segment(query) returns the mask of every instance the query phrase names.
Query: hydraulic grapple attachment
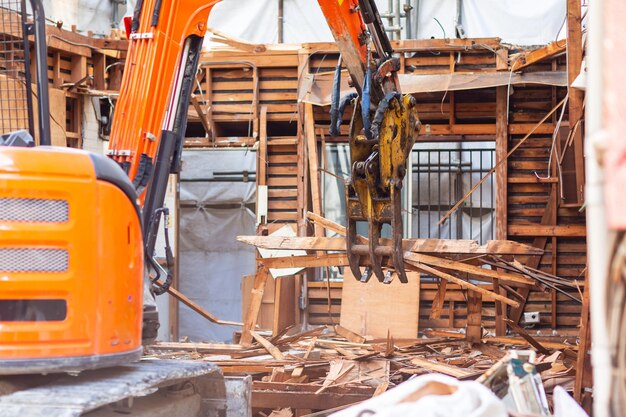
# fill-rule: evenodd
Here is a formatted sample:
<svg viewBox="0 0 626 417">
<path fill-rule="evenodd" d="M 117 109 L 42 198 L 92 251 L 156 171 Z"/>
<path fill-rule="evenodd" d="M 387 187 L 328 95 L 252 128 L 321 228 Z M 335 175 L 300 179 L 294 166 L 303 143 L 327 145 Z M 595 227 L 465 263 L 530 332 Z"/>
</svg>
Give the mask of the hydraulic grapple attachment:
<svg viewBox="0 0 626 417">
<path fill-rule="evenodd" d="M 415 97 L 392 92 L 387 94 L 380 103 L 370 130 L 372 139 L 368 139 L 363 132 L 363 124 L 360 105 L 356 104 L 350 128 L 351 172 L 351 182 L 346 185 L 347 241 L 347 252 L 351 271 L 357 279 L 367 282 L 373 273 L 380 282 L 389 283 L 392 278 L 392 270 L 382 271 L 386 264 L 394 268 L 400 281 L 404 283 L 408 282 L 404 269 L 402 241 L 401 192 L 403 180 L 406 173 L 406 160 L 410 153 L 414 142 L 415 132 L 419 124 L 415 107 Z M 356 224 L 360 221 L 368 222 L 369 241 L 357 241 Z M 390 224 L 392 232 L 391 246 L 381 244 L 381 232 L 383 224 Z M 369 266 L 361 274 L 362 256 L 369 256 Z"/>
</svg>

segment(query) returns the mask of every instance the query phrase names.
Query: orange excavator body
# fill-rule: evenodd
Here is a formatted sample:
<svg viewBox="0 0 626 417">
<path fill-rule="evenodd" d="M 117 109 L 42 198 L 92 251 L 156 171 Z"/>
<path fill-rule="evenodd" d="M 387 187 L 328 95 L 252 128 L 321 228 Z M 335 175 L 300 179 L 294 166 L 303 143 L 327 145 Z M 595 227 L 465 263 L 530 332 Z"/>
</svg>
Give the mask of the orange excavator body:
<svg viewBox="0 0 626 417">
<path fill-rule="evenodd" d="M 141 353 L 144 276 L 146 269 L 144 215 L 142 211 L 153 178 L 162 170 L 169 174 L 170 166 L 153 166 L 164 131 L 178 128 L 176 116 L 180 98 L 180 79 L 183 75 L 189 39 L 194 37 L 202 42 L 210 9 L 217 1 L 193 1 L 175 2 L 145 0 L 136 21 L 140 23 L 132 35 L 122 84 L 111 135 L 110 152 L 111 159 L 83 152 L 45 147 L 33 149 L 0 147 L 0 374 L 73 371 L 117 365 L 140 359 Z M 129 178 L 136 179 L 142 157 L 152 162 L 145 171 L 141 184 L 132 184 Z"/>
<path fill-rule="evenodd" d="M 134 199 L 107 175 L 107 169 L 120 173 L 111 161 L 82 152 L 50 148 L 4 148 L 0 153 L 0 297 L 0 373 L 20 373 L 64 371 L 96 367 L 137 359 L 141 353 L 141 325 L 143 269 L 143 250 L 139 210 Z"/>
</svg>

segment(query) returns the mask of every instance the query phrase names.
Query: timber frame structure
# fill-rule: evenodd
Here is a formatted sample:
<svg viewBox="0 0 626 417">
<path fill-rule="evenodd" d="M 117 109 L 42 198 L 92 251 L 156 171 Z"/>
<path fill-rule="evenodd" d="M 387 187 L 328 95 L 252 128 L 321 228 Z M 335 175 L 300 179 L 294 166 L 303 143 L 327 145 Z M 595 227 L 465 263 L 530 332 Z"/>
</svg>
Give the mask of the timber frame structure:
<svg viewBox="0 0 626 417">
<path fill-rule="evenodd" d="M 586 237 L 583 201 L 583 93 L 569 87 L 580 71 L 582 56 L 580 13 L 576 13 L 575 1 L 568 0 L 568 39 L 531 51 L 517 50 L 495 38 L 393 41 L 394 50 L 400 53 L 401 73 L 417 79 L 427 77 L 452 87 L 414 93 L 421 124 L 419 142 L 494 141 L 496 154 L 495 177 L 496 239 L 521 242 L 543 250 L 543 255 L 520 259 L 526 266 L 557 276 L 575 285 L 569 294 L 582 299 L 582 304 L 553 289 L 534 291 L 524 288 L 514 292 L 503 285 L 480 284 L 488 290 L 519 301 L 517 309 L 474 294 L 452 283 L 420 282 L 418 329 L 450 330 L 464 328 L 488 329 L 498 337 L 507 334 L 507 322 L 519 323 L 524 311 L 541 312 L 540 330 L 545 334 L 580 335 L 579 370 L 584 367 L 589 337 L 586 279 Z M 323 151 L 328 143 L 347 142 L 347 118 L 342 127 L 343 136 L 329 137 L 329 105 L 313 105 L 308 95 L 313 87 L 323 91 L 340 55 L 333 43 L 267 46 L 221 39 L 232 45 L 202 53 L 197 89 L 190 102 L 186 147 L 255 147 L 257 152 L 257 187 L 265 187 L 267 199 L 256 206 L 268 207 L 257 234 L 266 235 L 289 223 L 300 237 L 324 237 L 323 229 L 308 220 L 307 211 L 323 217 L 321 172 L 326 168 Z M 114 99 L 120 84 L 127 41 L 119 39 L 99 39 L 48 26 L 48 62 L 52 104 L 53 145 L 82 148 L 83 95 L 104 95 Z M 311 326 L 338 323 L 342 305 L 342 282 L 316 281 L 314 267 L 293 279 L 268 280 L 268 270 L 260 262 L 257 274 L 244 280 L 243 289 L 249 296 L 244 302 L 245 325 L 241 343 L 247 342 L 257 321 L 277 334 L 292 324 Z M 577 399 L 584 399 L 583 388 L 591 385 L 586 371 L 577 373 Z M 470 88 L 454 87 L 455 83 L 470 73 L 482 82 Z M 533 83 L 508 82 L 520 72 L 535 78 Z M 438 315 L 430 314 L 435 300 L 440 300 Z M 560 104 L 567 106 L 560 121 Z M 300 310 L 298 299 L 303 299 L 305 308 Z"/>
<path fill-rule="evenodd" d="M 418 142 L 495 141 L 497 163 L 496 176 L 496 238 L 514 240 L 544 249 L 544 256 L 525 260 L 527 265 L 573 281 L 584 287 L 585 255 L 585 222 L 576 190 L 567 187 L 576 183 L 577 173 L 575 166 L 580 155 L 574 155 L 574 145 L 581 139 L 581 129 L 576 128 L 570 133 L 567 110 L 554 141 L 557 158 L 550 158 L 553 134 L 559 122 L 559 111 L 553 111 L 544 122 L 538 123 L 566 97 L 566 57 L 562 48 L 555 57 L 552 49 L 547 48 L 544 58 L 534 63 L 525 60 L 524 74 L 561 77 L 561 86 L 535 84 L 417 93 L 418 110 L 422 124 Z M 327 81 L 336 63 L 338 52 L 333 44 L 310 44 L 294 47 L 268 48 L 263 54 L 219 48 L 202 56 L 202 91 L 198 91 L 190 113 L 190 130 L 206 137 L 189 137 L 186 144 L 191 147 L 248 146 L 258 141 L 258 186 L 268 187 L 267 218 L 259 233 L 270 233 L 286 224 L 293 224 L 300 236 L 321 236 L 322 231 L 307 223 L 306 210 L 322 216 L 320 172 L 325 168 L 320 152 L 327 143 L 346 141 L 346 137 L 329 138 L 329 106 L 316 106 L 297 100 L 307 94 L 301 90 L 314 84 L 301 81 L 308 76 L 319 79 L 317 87 Z M 404 41 L 393 44 L 401 54 L 401 73 L 423 76 L 481 74 L 476 77 L 510 78 L 512 67 L 527 57 L 535 59 L 538 52 L 511 51 L 497 39 Z M 522 290 L 520 296 L 527 311 L 542 312 L 542 326 L 566 334 L 577 333 L 582 307 L 556 291 L 527 293 Z M 444 313 L 439 319 L 429 319 L 428 308 L 437 290 L 437 284 L 423 283 L 420 298 L 423 305 L 419 328 L 461 328 L 467 325 L 467 301 L 459 288 L 451 285 L 446 289 Z M 330 318 L 327 309 L 327 283 L 308 282 L 308 324 L 328 324 L 339 316 L 341 283 L 331 283 Z M 483 300 L 482 325 L 503 334 L 507 317 L 518 323 L 524 309 L 501 309 L 491 300 Z M 349 124 L 343 123 L 345 136 Z M 209 127 L 205 132 L 200 125 Z"/>
</svg>

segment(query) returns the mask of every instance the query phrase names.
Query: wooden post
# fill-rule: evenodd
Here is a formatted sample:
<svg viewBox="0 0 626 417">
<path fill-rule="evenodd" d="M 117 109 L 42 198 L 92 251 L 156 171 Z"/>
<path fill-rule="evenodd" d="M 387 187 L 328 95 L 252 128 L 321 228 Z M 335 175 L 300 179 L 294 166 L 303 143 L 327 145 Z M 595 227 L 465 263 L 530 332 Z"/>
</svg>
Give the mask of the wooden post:
<svg viewBox="0 0 626 417">
<path fill-rule="evenodd" d="M 495 238 L 498 240 L 506 240 L 508 237 L 507 231 L 508 223 L 508 203 L 507 199 L 508 179 L 508 163 L 501 163 L 495 171 L 495 183 L 496 187 L 495 206 Z M 496 135 L 495 140 L 496 144 L 495 159 L 498 161 L 505 159 L 508 153 L 508 115 L 507 111 L 508 95 L 508 90 L 506 86 L 496 87 Z M 504 320 L 507 318 L 507 307 L 500 302 L 496 302 L 496 336 L 504 336 L 506 333 L 506 324 Z M 494 280 L 494 291 L 502 295 L 506 296 L 506 290 L 499 287 L 498 282 Z"/>
<path fill-rule="evenodd" d="M 106 68 L 106 55 L 100 53 L 94 52 L 92 57 L 93 67 L 94 86 L 96 90 L 106 90 L 106 76 L 105 72 Z"/>
<path fill-rule="evenodd" d="M 305 127 L 305 138 L 307 146 L 308 155 L 309 173 L 312 202 L 312 209 L 313 213 L 322 217 L 321 189 L 317 154 L 317 146 L 314 123 L 313 106 L 309 103 L 304 104 L 305 113 L 304 117 Z M 314 226 L 314 232 L 315 236 L 323 236 L 323 228 L 316 223 Z"/>
<path fill-rule="evenodd" d="M 568 80 L 569 102 L 569 123 L 570 129 L 574 129 L 583 116 L 583 101 L 584 93 L 579 90 L 571 88 L 571 85 L 579 74 L 581 69 L 582 59 L 582 37 L 581 14 L 581 4 L 580 0 L 567 0 L 567 64 Z M 582 127 L 580 126 L 576 129 L 579 133 L 574 136 L 574 154 L 576 174 L 576 180 L 577 200 L 578 204 L 582 204 L 584 200 L 584 157 Z"/>
<path fill-rule="evenodd" d="M 474 291 L 467 291 L 467 315 L 466 338 L 469 343 L 480 343 L 482 338 L 482 294 Z"/>
</svg>

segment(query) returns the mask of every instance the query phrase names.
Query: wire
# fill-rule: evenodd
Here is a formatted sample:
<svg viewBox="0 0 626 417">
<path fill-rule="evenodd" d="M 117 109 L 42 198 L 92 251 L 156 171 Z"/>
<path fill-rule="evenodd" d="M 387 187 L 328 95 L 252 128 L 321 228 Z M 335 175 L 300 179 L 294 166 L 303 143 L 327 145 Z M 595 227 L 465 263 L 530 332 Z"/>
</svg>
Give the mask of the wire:
<svg viewBox="0 0 626 417">
<path fill-rule="evenodd" d="M 437 18 L 433 18 L 439 26 L 441 29 L 443 33 L 443 38 L 446 39 L 447 39 L 446 33 L 444 28 L 440 22 Z"/>
</svg>

